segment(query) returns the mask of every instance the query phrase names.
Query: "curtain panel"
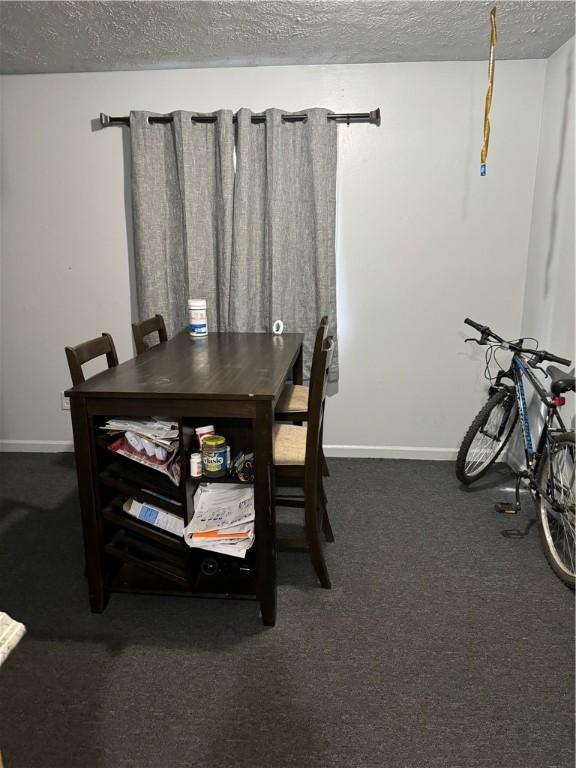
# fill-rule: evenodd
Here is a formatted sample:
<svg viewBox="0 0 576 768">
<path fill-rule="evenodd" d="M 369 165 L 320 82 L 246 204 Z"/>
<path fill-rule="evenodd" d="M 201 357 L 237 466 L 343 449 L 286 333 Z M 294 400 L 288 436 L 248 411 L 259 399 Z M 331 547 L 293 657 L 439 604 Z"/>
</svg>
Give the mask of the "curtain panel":
<svg viewBox="0 0 576 768">
<path fill-rule="evenodd" d="M 207 298 L 209 330 L 270 332 L 274 321 L 282 319 L 286 332 L 304 332 L 304 376 L 308 378 L 315 334 L 321 315 L 330 316 L 330 333 L 336 336 L 335 211 L 337 148 L 337 125 L 327 119 L 328 109 L 307 109 L 305 122 L 285 122 L 279 109 L 266 110 L 264 123 L 253 123 L 250 109 L 239 110 L 235 131 L 231 111 L 219 111 L 215 123 L 199 124 L 192 121 L 193 112 L 174 111 L 172 124 L 148 124 L 149 112 L 131 112 L 132 181 L 136 278 L 140 318 L 159 312 L 165 316 L 170 335 L 185 326 L 187 298 Z M 329 379 L 338 379 L 338 359 L 335 353 Z"/>
<path fill-rule="evenodd" d="M 196 123 L 190 118 L 198 113 L 179 111 L 172 113 L 173 121 L 167 124 L 148 123 L 151 112 L 131 112 L 132 196 L 136 284 L 139 316 L 141 320 L 160 312 L 164 317 L 169 335 L 173 335 L 187 324 L 187 298 L 207 298 L 209 328 L 213 330 L 227 331 L 230 279 L 234 173 L 234 131 L 231 111 L 218 111 L 216 123 Z"/>
</svg>

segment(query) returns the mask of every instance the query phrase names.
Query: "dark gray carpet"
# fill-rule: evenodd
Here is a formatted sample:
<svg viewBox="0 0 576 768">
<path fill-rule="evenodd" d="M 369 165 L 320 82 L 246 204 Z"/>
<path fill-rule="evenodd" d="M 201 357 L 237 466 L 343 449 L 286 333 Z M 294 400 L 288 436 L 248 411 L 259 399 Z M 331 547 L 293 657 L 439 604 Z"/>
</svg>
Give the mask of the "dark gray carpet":
<svg viewBox="0 0 576 768">
<path fill-rule="evenodd" d="M 5 454 L 0 456 L 3 505 L 0 520 L 0 608 L 28 625 L 28 634 L 0 671 L 0 743 L 7 768 L 278 768 L 573 768 L 573 595 L 550 571 L 541 552 L 529 500 L 519 517 L 498 516 L 491 507 L 510 483 L 506 468 L 499 468 L 472 493 L 459 489 L 450 463 L 371 460 L 330 460 L 332 475 L 327 485 L 336 543 L 326 547 L 334 587 L 330 592 L 317 588 L 306 555 L 280 555 L 278 627 L 264 629 L 255 603 L 113 595 L 104 615 L 91 615 L 87 605 L 73 464 L 70 456 Z M 513 539 L 502 535 L 506 528 L 520 534 Z"/>
</svg>

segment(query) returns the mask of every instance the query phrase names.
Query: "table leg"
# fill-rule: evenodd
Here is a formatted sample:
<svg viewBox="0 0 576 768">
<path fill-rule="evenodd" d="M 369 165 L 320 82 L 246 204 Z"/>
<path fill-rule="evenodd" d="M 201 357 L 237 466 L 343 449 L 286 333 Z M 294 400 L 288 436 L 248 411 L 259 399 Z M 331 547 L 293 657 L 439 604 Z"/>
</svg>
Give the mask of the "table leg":
<svg viewBox="0 0 576 768">
<path fill-rule="evenodd" d="M 276 546 L 275 513 L 273 499 L 273 471 L 272 448 L 273 408 L 269 401 L 258 403 L 256 417 L 253 422 L 255 477 L 254 487 L 255 495 L 255 542 L 257 561 L 257 594 L 260 604 L 263 623 L 268 626 L 274 626 L 276 619 Z"/>
<path fill-rule="evenodd" d="M 90 605 L 93 613 L 102 613 L 107 601 L 107 597 L 104 582 L 102 524 L 95 495 L 91 426 L 84 399 L 71 398 L 71 411 L 75 451 L 75 456 L 84 540 L 86 577 L 88 581 Z"/>
<path fill-rule="evenodd" d="M 298 356 L 293 366 L 292 371 L 292 379 L 293 383 L 301 385 L 303 382 L 303 345 L 301 345 Z"/>
</svg>

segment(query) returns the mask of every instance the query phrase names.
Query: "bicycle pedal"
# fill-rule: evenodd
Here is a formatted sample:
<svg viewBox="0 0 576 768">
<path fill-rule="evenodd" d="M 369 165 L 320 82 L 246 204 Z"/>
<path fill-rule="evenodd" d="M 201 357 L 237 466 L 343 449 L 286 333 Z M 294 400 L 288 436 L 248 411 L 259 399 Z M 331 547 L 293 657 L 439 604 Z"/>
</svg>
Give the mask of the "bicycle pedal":
<svg viewBox="0 0 576 768">
<path fill-rule="evenodd" d="M 499 502 L 494 505 L 495 511 L 503 514 L 514 515 L 521 511 L 521 505 L 516 502 Z"/>
</svg>

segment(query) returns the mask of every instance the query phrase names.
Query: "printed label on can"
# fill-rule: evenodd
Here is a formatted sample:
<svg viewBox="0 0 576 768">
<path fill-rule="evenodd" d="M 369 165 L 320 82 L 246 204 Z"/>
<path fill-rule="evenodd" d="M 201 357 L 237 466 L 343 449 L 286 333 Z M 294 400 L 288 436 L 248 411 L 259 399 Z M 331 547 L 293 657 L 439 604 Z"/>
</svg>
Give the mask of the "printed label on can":
<svg viewBox="0 0 576 768">
<path fill-rule="evenodd" d="M 225 448 L 222 450 L 217 450 L 203 454 L 202 460 L 204 471 L 208 474 L 225 472 L 227 463 L 226 459 L 227 455 L 227 449 Z"/>
</svg>

